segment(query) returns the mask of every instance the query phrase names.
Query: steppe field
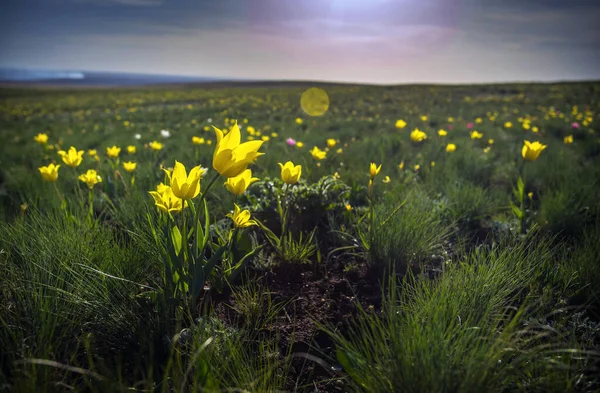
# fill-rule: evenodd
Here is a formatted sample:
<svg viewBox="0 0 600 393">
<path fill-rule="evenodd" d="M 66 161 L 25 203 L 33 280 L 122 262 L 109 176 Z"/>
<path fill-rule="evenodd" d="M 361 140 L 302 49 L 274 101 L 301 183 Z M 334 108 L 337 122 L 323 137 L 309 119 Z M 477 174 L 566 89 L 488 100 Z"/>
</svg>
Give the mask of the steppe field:
<svg viewBox="0 0 600 393">
<path fill-rule="evenodd" d="M 241 83 L 122 88 L 3 87 L 0 95 L 0 392 L 599 392 L 600 383 L 600 82 L 576 83 L 449 86 L 374 86 L 292 83 Z"/>
</svg>

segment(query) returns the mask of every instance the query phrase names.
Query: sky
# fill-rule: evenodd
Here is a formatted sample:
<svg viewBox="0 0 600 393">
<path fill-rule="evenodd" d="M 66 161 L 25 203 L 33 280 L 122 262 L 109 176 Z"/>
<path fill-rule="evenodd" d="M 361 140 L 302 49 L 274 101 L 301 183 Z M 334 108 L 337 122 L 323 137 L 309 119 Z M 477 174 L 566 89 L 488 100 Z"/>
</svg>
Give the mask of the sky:
<svg viewBox="0 0 600 393">
<path fill-rule="evenodd" d="M 71 0 L 2 0 L 0 7 L 0 68 L 15 68 L 127 72 L 246 79 L 337 81 L 385 84 L 408 83 L 471 83 L 600 79 L 600 1 L 596 0 Z"/>
</svg>

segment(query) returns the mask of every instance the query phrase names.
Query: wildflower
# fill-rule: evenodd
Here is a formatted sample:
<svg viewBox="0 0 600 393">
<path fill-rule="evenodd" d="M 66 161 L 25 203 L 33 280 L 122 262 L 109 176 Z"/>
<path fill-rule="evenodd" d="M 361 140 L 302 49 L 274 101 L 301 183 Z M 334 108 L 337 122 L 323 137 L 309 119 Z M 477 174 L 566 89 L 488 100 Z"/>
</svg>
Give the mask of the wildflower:
<svg viewBox="0 0 600 393">
<path fill-rule="evenodd" d="M 137 164 L 135 162 L 131 162 L 131 161 L 129 162 L 124 162 L 123 165 L 124 169 L 128 172 L 130 173 L 134 171 L 136 168 Z"/>
<path fill-rule="evenodd" d="M 242 173 L 251 164 L 260 156 L 264 154 L 257 151 L 262 145 L 264 141 L 252 141 L 240 143 L 241 136 L 237 121 L 231 131 L 226 135 L 219 129 L 213 126 L 216 134 L 217 142 L 213 156 L 213 168 L 223 176 L 230 178 L 235 177 Z"/>
<path fill-rule="evenodd" d="M 181 199 L 175 196 L 171 188 L 161 183 L 162 187 L 161 188 L 159 184 L 160 191 L 152 191 L 148 193 L 154 198 L 155 204 L 159 209 L 161 211 L 165 213 L 177 212 L 182 210 L 183 205 Z M 184 205 L 187 207 L 187 200 Z"/>
<path fill-rule="evenodd" d="M 532 126 L 532 132 L 537 133 L 538 133 L 539 130 L 538 127 L 534 126 L 533 128 Z"/>
<path fill-rule="evenodd" d="M 573 135 L 568 135 L 570 136 L 565 136 L 563 140 L 564 144 L 569 144 L 573 143 L 574 140 Z"/>
<path fill-rule="evenodd" d="M 483 122 L 482 118 L 478 117 L 477 119 L 476 117 L 475 123 L 477 124 L 481 124 Z"/>
<path fill-rule="evenodd" d="M 296 141 L 296 147 L 298 148 L 302 148 L 304 146 L 303 142 L 298 141 L 297 143 Z"/>
<path fill-rule="evenodd" d="M 163 144 L 157 141 L 154 141 L 150 143 L 149 146 L 152 150 L 157 151 L 161 150 L 163 148 Z"/>
<path fill-rule="evenodd" d="M 512 123 L 510 122 L 505 122 L 504 125 L 505 128 L 510 128 L 512 127 Z"/>
<path fill-rule="evenodd" d="M 456 145 L 451 143 L 446 146 L 446 152 L 454 152 L 456 149 Z"/>
<path fill-rule="evenodd" d="M 39 133 L 34 137 L 34 141 L 42 145 L 45 145 L 47 142 L 49 138 L 47 134 L 43 133 Z"/>
<path fill-rule="evenodd" d="M 326 142 L 328 147 L 331 148 L 335 146 L 337 142 L 336 141 L 335 139 L 330 138 L 329 140 L 328 138 Z"/>
<path fill-rule="evenodd" d="M 402 170 L 404 169 L 404 161 L 401 161 L 401 162 L 398 166 L 399 169 Z"/>
<path fill-rule="evenodd" d="M 336 151 L 337 154 L 341 154 L 343 153 L 343 149 L 342 148 L 338 148 Z"/>
<path fill-rule="evenodd" d="M 227 190 L 233 194 L 237 196 L 243 194 L 250 185 L 260 179 L 252 177 L 252 171 L 249 169 L 247 169 L 239 175 L 235 177 L 228 178 L 224 184 Z"/>
<path fill-rule="evenodd" d="M 192 143 L 196 145 L 206 144 L 204 138 L 196 136 L 193 136 L 192 139 Z"/>
<path fill-rule="evenodd" d="M 467 123 L 467 129 L 469 129 L 473 128 L 473 123 Z"/>
<path fill-rule="evenodd" d="M 286 142 L 288 146 L 294 146 L 298 143 L 292 138 L 287 138 Z"/>
<path fill-rule="evenodd" d="M 89 149 L 88 151 L 88 155 L 92 157 L 98 156 L 97 155 L 97 150 L 95 149 Z"/>
<path fill-rule="evenodd" d="M 433 167 L 435 166 L 435 161 L 431 161 L 430 166 Z"/>
<path fill-rule="evenodd" d="M 271 139 L 270 138 L 268 135 L 263 135 L 261 138 L 262 141 L 267 142 Z"/>
<path fill-rule="evenodd" d="M 170 187 L 161 182 L 161 183 L 157 185 L 156 192 L 161 193 L 162 193 L 168 189 Z"/>
<path fill-rule="evenodd" d="M 575 122 L 573 122 L 571 126 L 573 127 L 571 128 L 578 129 L 580 127 L 579 123 Z"/>
<path fill-rule="evenodd" d="M 303 124 L 303 120 L 300 118 L 296 118 L 296 121 L 295 119 L 296 124 L 300 125 Z"/>
<path fill-rule="evenodd" d="M 420 169 L 420 165 L 419 164 L 415 164 L 414 167 L 414 171 L 418 171 Z"/>
<path fill-rule="evenodd" d="M 489 139 L 488 142 L 489 145 L 493 145 L 494 143 L 494 139 Z"/>
<path fill-rule="evenodd" d="M 134 135 L 134 139 L 139 140 L 141 139 L 141 134 L 137 133 L 135 134 Z"/>
<path fill-rule="evenodd" d="M 349 204 L 345 204 L 345 207 L 347 211 L 351 211 L 352 210 L 352 206 Z"/>
<path fill-rule="evenodd" d="M 287 184 L 294 184 L 298 182 L 301 176 L 302 166 L 298 165 L 294 166 L 294 164 L 290 161 L 288 161 L 284 164 L 278 163 L 281 169 L 281 177 L 283 181 Z"/>
<path fill-rule="evenodd" d="M 119 154 L 120 154 L 121 148 L 120 148 L 116 146 L 111 146 L 113 147 L 107 147 L 106 150 L 107 156 L 111 158 L 118 158 Z"/>
<path fill-rule="evenodd" d="M 413 142 L 421 142 L 426 139 L 427 139 L 427 137 L 426 133 L 421 131 L 417 128 L 415 128 L 411 133 L 410 137 Z"/>
<path fill-rule="evenodd" d="M 530 161 L 534 161 L 538 158 L 540 154 L 547 146 L 542 144 L 538 141 L 532 142 L 525 140 L 524 145 L 522 149 L 522 155 L 525 160 Z"/>
<path fill-rule="evenodd" d="M 319 148 L 315 146 L 310 152 L 312 156 L 315 160 L 321 160 L 326 158 L 327 152 L 325 151 L 320 150 Z"/>
<path fill-rule="evenodd" d="M 396 128 L 401 129 L 405 128 L 407 124 L 404 120 L 401 119 L 396 121 L 395 126 Z"/>
<path fill-rule="evenodd" d="M 234 212 L 227 214 L 227 217 L 230 217 L 237 228 L 245 228 L 253 225 L 257 225 L 256 221 L 250 218 L 251 216 L 249 210 L 244 210 L 242 211 L 238 205 L 234 203 Z"/>
<path fill-rule="evenodd" d="M 171 134 L 170 133 L 168 130 L 164 130 L 164 129 L 160 131 L 162 137 L 165 138 L 169 138 Z"/>
<path fill-rule="evenodd" d="M 447 136 L 448 133 L 446 133 L 448 132 L 442 129 L 441 129 L 439 130 L 438 131 L 438 135 L 441 137 Z"/>
<path fill-rule="evenodd" d="M 78 151 L 75 147 L 71 146 L 67 153 L 63 150 L 58 151 L 58 153 L 62 158 L 63 162 L 67 165 L 73 168 L 78 167 L 81 163 L 83 159 L 84 150 Z"/>
<path fill-rule="evenodd" d="M 333 175 L 334 179 L 339 180 L 340 178 L 340 176 L 338 172 L 336 171 Z"/>
<path fill-rule="evenodd" d="M 278 133 L 274 132 L 271 133 L 271 138 L 276 138 L 278 137 Z"/>
<path fill-rule="evenodd" d="M 50 182 L 54 182 L 57 180 L 58 176 L 58 171 L 61 165 L 56 165 L 52 163 L 47 166 L 43 166 L 37 169 L 40 171 L 40 172 L 44 180 Z"/>
<path fill-rule="evenodd" d="M 136 146 L 130 145 L 128 146 L 127 147 L 127 152 L 130 154 L 135 154 L 136 152 Z"/>
<path fill-rule="evenodd" d="M 484 148 L 483 151 L 483 152 L 487 154 L 491 150 L 491 146 L 488 146 Z"/>
<path fill-rule="evenodd" d="M 90 169 L 86 172 L 86 173 L 79 176 L 78 179 L 86 184 L 89 188 L 90 189 L 92 189 L 94 185 L 102 182 L 102 177 L 97 174 L 96 170 Z"/>
<path fill-rule="evenodd" d="M 452 117 L 448 117 L 447 121 L 450 123 L 452 123 L 454 120 L 454 118 Z"/>
<path fill-rule="evenodd" d="M 533 198 L 533 194 L 534 196 L 533 192 L 528 192 L 527 195 L 531 201 Z"/>
<path fill-rule="evenodd" d="M 382 165 L 377 166 L 375 163 L 371 162 L 370 165 L 370 178 L 373 179 L 378 175 L 381 169 Z"/>
<path fill-rule="evenodd" d="M 200 191 L 200 181 L 202 174 L 201 167 L 197 166 L 191 169 L 189 175 L 187 174 L 185 166 L 176 160 L 172 173 L 166 170 L 165 170 L 170 181 L 170 185 L 174 195 L 179 198 L 184 199 L 191 199 L 197 196 Z"/>
<path fill-rule="evenodd" d="M 470 134 L 471 139 L 481 139 L 483 136 L 483 134 L 478 132 L 479 131 L 472 131 Z"/>
<path fill-rule="evenodd" d="M 426 122 L 428 120 L 428 116 L 424 115 L 423 115 L 420 117 L 423 122 Z"/>
<path fill-rule="evenodd" d="M 387 183 L 386 184 L 391 182 L 391 181 L 390 177 L 386 175 L 384 179 L 382 181 L 383 183 Z"/>
</svg>

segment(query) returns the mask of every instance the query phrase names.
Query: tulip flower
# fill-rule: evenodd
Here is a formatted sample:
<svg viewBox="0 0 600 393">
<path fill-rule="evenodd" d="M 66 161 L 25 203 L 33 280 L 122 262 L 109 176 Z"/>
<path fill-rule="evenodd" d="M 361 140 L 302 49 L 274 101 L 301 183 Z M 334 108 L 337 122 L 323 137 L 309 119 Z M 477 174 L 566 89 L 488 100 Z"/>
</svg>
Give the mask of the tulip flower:
<svg viewBox="0 0 600 393">
<path fill-rule="evenodd" d="M 454 152 L 456 149 L 456 145 L 451 143 L 446 146 L 446 152 Z"/>
<path fill-rule="evenodd" d="M 165 186 L 163 187 L 162 192 L 154 191 L 148 192 L 153 198 L 157 207 L 161 211 L 165 213 L 177 212 L 182 210 L 182 199 L 174 195 L 171 187 Z M 187 207 L 187 200 L 184 205 Z"/>
<path fill-rule="evenodd" d="M 328 138 L 326 142 L 328 147 L 331 148 L 335 146 L 337 142 L 336 141 L 335 139 L 330 138 L 329 140 Z"/>
<path fill-rule="evenodd" d="M 296 144 L 297 149 L 298 148 L 302 148 L 304 146 L 303 142 L 298 141 Z"/>
<path fill-rule="evenodd" d="M 205 139 L 201 137 L 195 136 L 193 136 L 192 139 L 192 143 L 196 145 L 200 145 L 205 144 Z"/>
<path fill-rule="evenodd" d="M 98 175 L 96 171 L 92 169 L 89 169 L 86 173 L 79 176 L 78 179 L 83 182 L 87 185 L 89 189 L 93 189 L 94 185 L 102 182 L 102 178 Z"/>
<path fill-rule="evenodd" d="M 472 131 L 470 134 L 471 139 L 481 139 L 483 137 L 483 133 L 479 133 L 478 131 Z"/>
<path fill-rule="evenodd" d="M 136 152 L 136 146 L 130 145 L 128 146 L 127 147 L 127 152 L 130 154 L 135 154 Z"/>
<path fill-rule="evenodd" d="M 52 163 L 47 166 L 43 166 L 37 169 L 40 171 L 40 172 L 44 180 L 50 182 L 54 182 L 57 180 L 58 176 L 58 171 L 61 165 L 56 165 Z"/>
<path fill-rule="evenodd" d="M 234 203 L 234 212 L 226 215 L 231 218 L 233 222 L 235 227 L 240 228 L 246 228 L 253 225 L 257 225 L 256 221 L 250 218 L 251 216 L 249 210 L 244 210 L 242 211 L 238 205 Z"/>
<path fill-rule="evenodd" d="M 283 181 L 287 184 L 294 184 L 298 182 L 301 176 L 302 169 L 302 165 L 295 165 L 290 161 L 288 161 L 284 164 L 278 163 L 281 169 L 281 177 Z"/>
<path fill-rule="evenodd" d="M 421 142 L 426 139 L 427 139 L 427 137 L 426 133 L 421 131 L 417 128 L 413 130 L 410 135 L 412 141 L 415 142 Z"/>
<path fill-rule="evenodd" d="M 236 177 L 228 178 L 224 184 L 227 190 L 233 194 L 238 196 L 244 193 L 251 184 L 259 180 L 258 178 L 252 177 L 252 172 L 250 169 L 246 169 L 246 170 Z"/>
<path fill-rule="evenodd" d="M 573 143 L 574 140 L 573 135 L 568 135 L 570 136 L 565 136 L 563 140 L 564 144 L 569 144 Z"/>
<path fill-rule="evenodd" d="M 319 149 L 319 148 L 315 146 L 310 152 L 313 158 L 318 161 L 326 158 L 327 152 Z"/>
<path fill-rule="evenodd" d="M 185 166 L 176 160 L 172 173 L 166 170 L 165 171 L 169 178 L 172 191 L 175 196 L 182 199 L 192 199 L 198 195 L 200 191 L 200 180 L 203 173 L 200 166 L 197 166 L 191 169 L 189 175 L 187 174 Z"/>
<path fill-rule="evenodd" d="M 43 133 L 39 133 L 34 137 L 34 141 L 42 145 L 45 145 L 47 142 L 49 138 L 47 134 Z"/>
<path fill-rule="evenodd" d="M 149 146 L 152 150 L 157 151 L 161 150 L 163 148 L 163 144 L 157 141 L 154 141 L 150 143 Z"/>
<path fill-rule="evenodd" d="M 287 145 L 290 146 L 294 146 L 298 143 L 292 138 L 288 138 L 286 141 Z"/>
<path fill-rule="evenodd" d="M 71 146 L 67 153 L 63 150 L 58 151 L 58 153 L 62 158 L 63 162 L 67 165 L 73 168 L 77 168 L 81 163 L 83 159 L 84 150 L 78 151 L 75 147 Z"/>
<path fill-rule="evenodd" d="M 124 162 L 123 165 L 124 169 L 128 172 L 133 172 L 136 168 L 137 164 L 134 162 Z"/>
<path fill-rule="evenodd" d="M 120 148 L 116 146 L 111 146 L 113 147 L 107 147 L 106 150 L 107 156 L 110 158 L 118 158 L 119 154 L 120 154 L 121 148 Z"/>
<path fill-rule="evenodd" d="M 300 118 L 296 118 L 296 121 L 295 119 L 296 124 L 300 125 L 303 124 L 303 120 Z"/>
<path fill-rule="evenodd" d="M 383 183 L 387 183 L 386 184 L 391 182 L 391 180 L 389 176 L 385 176 L 385 177 L 382 181 Z"/>
<path fill-rule="evenodd" d="M 221 130 L 213 126 L 216 134 L 217 142 L 213 155 L 213 168 L 221 175 L 229 178 L 238 176 L 251 164 L 260 156 L 265 154 L 258 152 L 264 141 L 251 141 L 240 144 L 241 135 L 240 130 L 236 122 L 230 132 L 225 135 Z"/>
<path fill-rule="evenodd" d="M 448 132 L 442 129 L 441 129 L 439 130 L 438 131 L 438 135 L 441 137 L 447 136 L 448 133 L 446 133 Z"/>
<path fill-rule="evenodd" d="M 401 129 L 405 128 L 407 124 L 404 120 L 401 119 L 396 121 L 395 126 L 396 128 Z"/>
<path fill-rule="evenodd" d="M 540 154 L 547 146 L 542 144 L 538 141 L 532 142 L 525 140 L 524 145 L 522 149 L 522 156 L 525 160 L 530 161 L 534 161 L 538 158 Z"/>
<path fill-rule="evenodd" d="M 381 163 L 378 167 L 375 163 L 370 162 L 370 175 L 371 179 L 373 179 L 378 175 L 380 171 L 382 166 Z"/>
</svg>

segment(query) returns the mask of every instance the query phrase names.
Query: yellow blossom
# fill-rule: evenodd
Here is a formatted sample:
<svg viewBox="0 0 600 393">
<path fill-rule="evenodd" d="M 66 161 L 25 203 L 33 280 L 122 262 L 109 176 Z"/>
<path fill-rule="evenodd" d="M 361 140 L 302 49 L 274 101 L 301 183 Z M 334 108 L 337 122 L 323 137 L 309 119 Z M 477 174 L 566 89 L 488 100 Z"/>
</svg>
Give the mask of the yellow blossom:
<svg viewBox="0 0 600 393">
<path fill-rule="evenodd" d="M 136 168 L 137 164 L 135 162 L 131 162 L 132 161 L 128 162 L 124 162 L 123 165 L 124 169 L 128 172 L 133 172 Z"/>
<path fill-rule="evenodd" d="M 427 136 L 425 132 L 421 131 L 417 128 L 413 130 L 410 135 L 412 141 L 415 142 L 421 142 L 426 139 L 427 139 Z"/>
<path fill-rule="evenodd" d="M 349 204 L 345 204 L 345 207 L 347 211 L 351 211 L 352 210 L 352 206 Z"/>
<path fill-rule="evenodd" d="M 405 128 L 407 124 L 404 120 L 401 119 L 396 121 L 395 126 L 396 128 L 401 129 Z"/>
<path fill-rule="evenodd" d="M 281 169 L 281 177 L 283 181 L 287 184 L 294 184 L 298 182 L 301 176 L 302 166 L 298 165 L 294 166 L 294 164 L 290 161 L 288 161 L 284 164 L 278 163 Z"/>
<path fill-rule="evenodd" d="M 386 175 L 384 179 L 382 181 L 383 183 L 387 183 L 386 184 L 391 182 L 391 181 L 390 177 Z"/>
<path fill-rule="evenodd" d="M 252 177 L 252 173 L 251 169 L 247 169 L 239 175 L 235 177 L 228 178 L 224 184 L 227 190 L 233 194 L 237 196 L 243 194 L 250 185 L 260 179 Z"/>
<path fill-rule="evenodd" d="M 127 152 L 130 154 L 135 154 L 136 152 L 136 146 L 130 145 L 128 146 L 127 147 Z"/>
<path fill-rule="evenodd" d="M 524 145 L 522 149 L 522 155 L 525 160 L 530 161 L 534 161 L 538 158 L 540 154 L 547 146 L 542 144 L 538 141 L 532 142 L 525 140 Z"/>
<path fill-rule="evenodd" d="M 39 133 L 34 137 L 34 141 L 42 145 L 45 145 L 47 142 L 49 138 L 47 134 L 43 133 Z"/>
<path fill-rule="evenodd" d="M 446 146 L 446 152 L 454 152 L 456 149 L 456 145 L 451 143 Z"/>
<path fill-rule="evenodd" d="M 107 147 L 106 150 L 107 156 L 110 158 L 116 158 L 119 156 L 121 149 L 122 148 L 115 146 L 111 146 L 113 147 Z"/>
<path fill-rule="evenodd" d="M 303 142 L 298 141 L 296 144 L 297 149 L 298 148 L 302 148 L 304 146 Z"/>
<path fill-rule="evenodd" d="M 154 141 L 150 143 L 149 146 L 152 150 L 157 151 L 161 150 L 163 148 L 163 144 L 157 141 Z"/>
<path fill-rule="evenodd" d="M 296 124 L 300 125 L 303 124 L 303 120 L 300 118 L 296 118 L 296 121 L 295 119 Z"/>
<path fill-rule="evenodd" d="M 568 135 L 570 136 L 565 136 L 563 140 L 564 144 L 569 144 L 573 143 L 574 140 L 573 135 Z"/>
<path fill-rule="evenodd" d="M 195 136 L 193 136 L 192 139 L 192 143 L 196 145 L 206 144 L 205 143 L 205 139 L 201 137 Z"/>
<path fill-rule="evenodd" d="M 78 151 L 75 147 L 71 146 L 67 153 L 63 150 L 58 151 L 58 153 L 62 158 L 63 162 L 67 165 L 73 168 L 78 167 L 81 163 L 83 159 L 84 150 Z"/>
<path fill-rule="evenodd" d="M 319 149 L 319 148 L 315 146 L 310 152 L 312 156 L 315 160 L 321 160 L 326 158 L 327 152 Z"/>
<path fill-rule="evenodd" d="M 39 168 L 38 169 L 42 176 L 44 180 L 50 182 L 54 182 L 57 180 L 58 176 L 58 171 L 61 165 L 56 165 L 52 163 L 47 166 L 43 166 Z"/>
<path fill-rule="evenodd" d="M 257 225 L 256 221 L 252 219 L 249 210 L 244 210 L 242 211 L 238 205 L 234 203 L 234 212 L 227 214 L 227 217 L 230 217 L 237 228 L 245 228 L 253 225 Z"/>
<path fill-rule="evenodd" d="M 154 198 L 155 204 L 159 209 L 161 211 L 165 213 L 177 212 L 182 210 L 182 199 L 175 196 L 171 188 L 171 187 L 162 184 L 157 187 L 158 191 L 152 191 L 148 193 Z M 187 208 L 187 201 L 185 201 L 185 205 Z"/>
<path fill-rule="evenodd" d="M 489 145 L 493 145 L 494 143 L 494 139 L 489 139 L 488 142 Z"/>
<path fill-rule="evenodd" d="M 402 170 L 404 169 L 404 161 L 401 161 L 401 162 L 398 166 L 399 169 Z"/>
<path fill-rule="evenodd" d="M 170 181 L 170 186 L 175 196 L 182 199 L 191 199 L 197 196 L 200 191 L 200 182 L 203 172 L 200 166 L 197 166 L 191 169 L 189 175 L 187 174 L 185 166 L 181 163 L 175 160 L 175 165 L 172 172 L 165 170 Z"/>
<path fill-rule="evenodd" d="M 88 155 L 92 157 L 98 156 L 97 155 L 97 150 L 95 149 L 89 149 L 88 151 Z"/>
<path fill-rule="evenodd" d="M 479 133 L 478 131 L 472 131 L 470 134 L 471 139 L 481 139 L 483 137 L 483 133 Z"/>
<path fill-rule="evenodd" d="M 337 143 L 335 139 L 329 138 L 331 139 L 327 139 L 326 143 L 328 148 L 333 148 Z"/>
<path fill-rule="evenodd" d="M 505 122 L 504 125 L 505 128 L 510 128 L 512 127 L 512 123 L 510 122 Z"/>
<path fill-rule="evenodd" d="M 242 173 L 251 164 L 260 156 L 264 154 L 257 151 L 262 145 L 264 141 L 251 141 L 240 144 L 241 134 L 236 122 L 231 131 L 226 135 L 219 129 L 213 126 L 216 134 L 217 142 L 213 156 L 213 168 L 223 176 L 230 178 L 235 177 Z"/>
<path fill-rule="evenodd" d="M 441 129 L 439 130 L 438 131 L 438 135 L 441 137 L 447 136 L 448 132 L 442 129 Z"/>
<path fill-rule="evenodd" d="M 90 189 L 92 189 L 94 185 L 102 182 L 102 177 L 97 174 L 96 170 L 90 169 L 86 172 L 86 173 L 79 176 L 78 179 L 86 184 L 89 188 Z"/>
<path fill-rule="evenodd" d="M 370 165 L 370 178 L 373 179 L 379 174 L 382 166 L 381 163 L 378 167 L 376 163 L 371 162 Z"/>
<path fill-rule="evenodd" d="M 491 150 L 491 146 L 488 146 L 484 148 L 483 151 L 483 152 L 487 154 Z"/>
<path fill-rule="evenodd" d="M 423 115 L 420 117 L 423 122 L 427 121 L 428 120 L 428 116 L 424 115 Z"/>
</svg>

